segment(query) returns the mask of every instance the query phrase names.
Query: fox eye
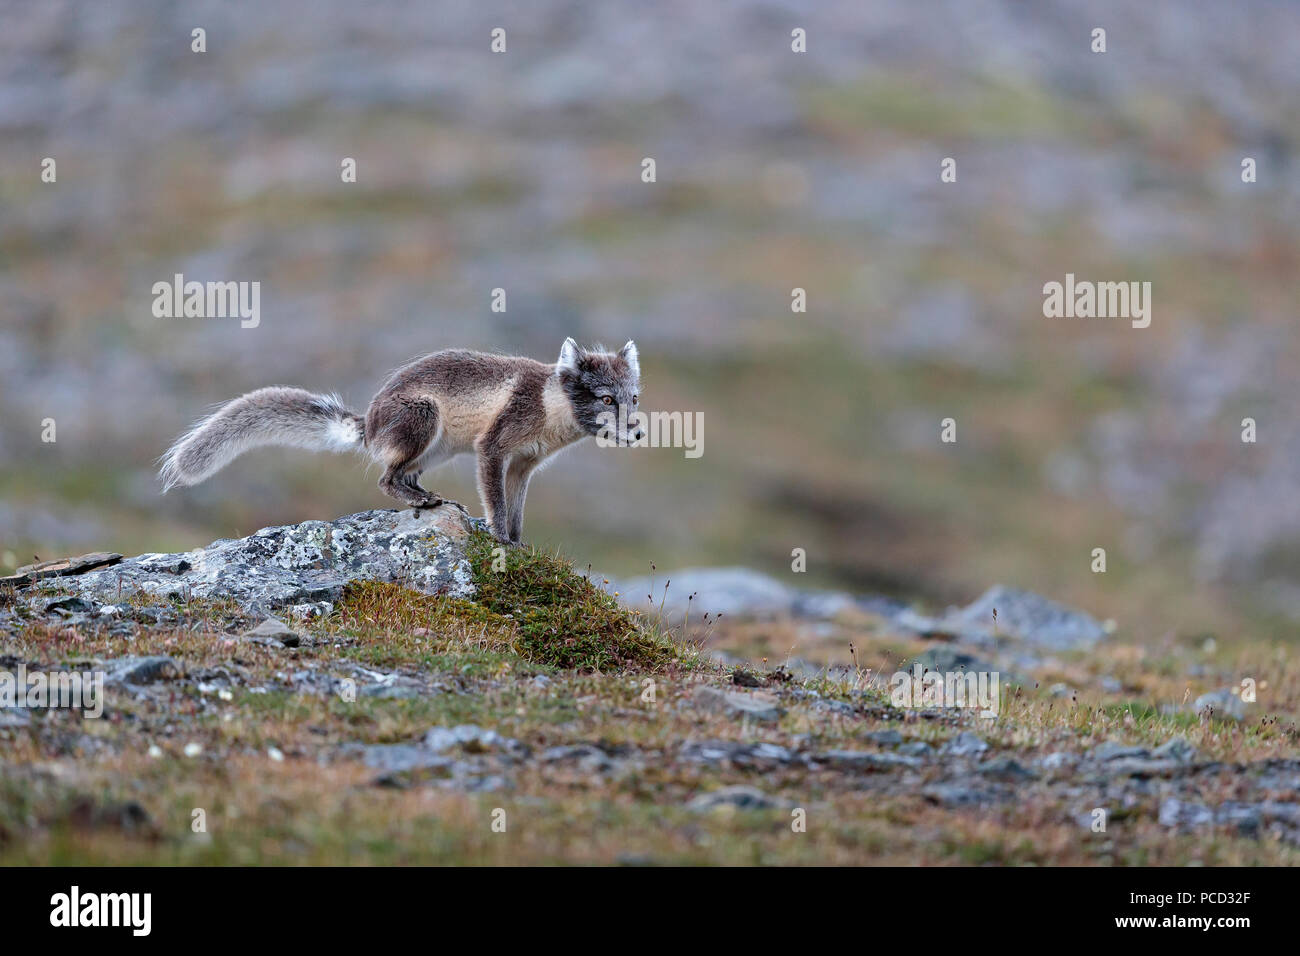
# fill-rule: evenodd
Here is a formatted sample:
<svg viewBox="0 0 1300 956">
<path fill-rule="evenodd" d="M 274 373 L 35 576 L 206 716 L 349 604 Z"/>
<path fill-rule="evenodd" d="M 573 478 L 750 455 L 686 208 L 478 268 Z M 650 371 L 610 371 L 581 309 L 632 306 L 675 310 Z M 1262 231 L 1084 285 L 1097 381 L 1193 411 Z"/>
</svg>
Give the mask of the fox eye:
<svg viewBox="0 0 1300 956">
<path fill-rule="evenodd" d="M 633 404 L 638 404 L 639 402 L 639 396 L 634 394 L 632 398 L 632 400 Z"/>
<path fill-rule="evenodd" d="M 613 404 L 613 399 L 609 396 L 605 396 L 601 399 L 605 405 L 609 405 Z"/>
</svg>

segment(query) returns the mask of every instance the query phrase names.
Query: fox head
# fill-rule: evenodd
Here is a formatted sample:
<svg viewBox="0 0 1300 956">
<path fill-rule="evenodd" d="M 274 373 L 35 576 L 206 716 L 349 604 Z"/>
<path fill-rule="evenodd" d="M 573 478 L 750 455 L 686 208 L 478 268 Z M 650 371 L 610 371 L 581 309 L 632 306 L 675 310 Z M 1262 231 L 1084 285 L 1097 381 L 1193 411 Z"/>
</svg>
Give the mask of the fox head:
<svg viewBox="0 0 1300 956">
<path fill-rule="evenodd" d="M 644 436 L 638 412 L 640 389 L 640 371 L 636 344 L 630 340 L 616 353 L 599 350 L 585 351 L 570 337 L 564 341 L 556 367 L 556 374 L 570 403 L 576 422 L 589 435 L 601 435 L 621 445 L 631 444 Z"/>
</svg>

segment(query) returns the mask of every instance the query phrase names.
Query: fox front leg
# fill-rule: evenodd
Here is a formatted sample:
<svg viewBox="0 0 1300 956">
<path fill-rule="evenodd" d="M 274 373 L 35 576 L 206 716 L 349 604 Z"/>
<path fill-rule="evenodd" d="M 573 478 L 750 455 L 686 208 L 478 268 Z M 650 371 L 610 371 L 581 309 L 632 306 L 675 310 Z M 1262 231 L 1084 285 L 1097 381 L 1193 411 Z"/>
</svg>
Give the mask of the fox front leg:
<svg viewBox="0 0 1300 956">
<path fill-rule="evenodd" d="M 530 458 L 515 458 L 510 461 L 505 473 L 505 494 L 508 516 L 506 523 L 509 540 L 516 545 L 521 543 L 524 506 L 530 476 L 537 462 Z"/>
<path fill-rule="evenodd" d="M 487 521 L 494 537 L 502 543 L 510 543 L 508 521 L 509 516 L 505 496 L 505 456 L 497 449 L 490 445 L 481 445 L 478 451 L 478 480 L 479 490 Z"/>
</svg>

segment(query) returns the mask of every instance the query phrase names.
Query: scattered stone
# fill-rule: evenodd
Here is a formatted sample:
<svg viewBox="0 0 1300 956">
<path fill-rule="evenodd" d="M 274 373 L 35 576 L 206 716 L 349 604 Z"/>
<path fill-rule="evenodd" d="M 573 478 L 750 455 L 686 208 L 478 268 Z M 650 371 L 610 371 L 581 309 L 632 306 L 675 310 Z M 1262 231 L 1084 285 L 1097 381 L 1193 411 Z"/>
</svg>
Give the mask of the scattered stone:
<svg viewBox="0 0 1300 956">
<path fill-rule="evenodd" d="M 399 682 L 384 682 L 365 685 L 358 692 L 360 696 L 381 699 L 398 699 L 403 700 L 416 699 L 427 695 L 425 689 L 415 681 Z"/>
<path fill-rule="evenodd" d="M 902 755 L 926 758 L 932 755 L 933 749 L 928 743 L 921 741 L 913 741 L 905 744 L 899 747 L 897 752 Z"/>
<path fill-rule="evenodd" d="M 1103 768 L 1106 773 L 1118 776 L 1130 776 L 1143 779 L 1158 776 L 1169 776 L 1177 773 L 1184 769 L 1185 765 L 1175 760 L 1167 759 L 1157 759 L 1147 756 L 1140 757 L 1122 757 L 1104 762 Z"/>
<path fill-rule="evenodd" d="M 1149 749 L 1139 746 L 1127 745 L 1112 741 L 1106 741 L 1094 748 L 1090 754 L 1092 759 L 1100 761 L 1108 761 L 1117 759 L 1138 757 L 1143 758 L 1150 756 Z"/>
<path fill-rule="evenodd" d="M 953 756 L 975 756 L 989 749 L 989 744 L 977 735 L 969 732 L 962 731 L 942 746 L 941 753 Z"/>
<path fill-rule="evenodd" d="M 738 691 L 726 692 L 710 687 L 698 687 L 692 697 L 697 707 L 710 711 L 766 722 L 778 720 L 783 712 L 776 699 L 767 695 L 743 693 Z"/>
<path fill-rule="evenodd" d="M 105 684 L 142 685 L 156 682 L 176 679 L 181 676 L 181 671 L 176 661 L 169 656 L 147 656 L 145 657 L 126 657 L 103 662 L 102 668 L 105 674 Z"/>
<path fill-rule="evenodd" d="M 1183 737 L 1174 737 L 1152 752 L 1152 757 L 1163 760 L 1173 760 L 1180 763 L 1189 763 L 1196 759 L 1197 753 L 1196 749 Z"/>
<path fill-rule="evenodd" d="M 68 819 L 77 826 L 94 829 L 103 827 L 131 831 L 137 831 L 147 828 L 151 822 L 149 814 L 139 802 L 132 800 L 100 803 L 98 799 L 88 796 L 83 796 L 75 799 L 66 811 Z"/>
<path fill-rule="evenodd" d="M 1072 767 L 1080 761 L 1077 755 L 1067 752 L 1055 752 L 1046 755 L 1039 762 L 1040 766 L 1045 769 L 1050 770 L 1062 769 Z"/>
<path fill-rule="evenodd" d="M 298 647 L 302 638 L 296 633 L 283 621 L 275 617 L 267 617 L 255 627 L 245 633 L 243 637 L 258 642 L 277 642 L 286 647 Z"/>
<path fill-rule="evenodd" d="M 692 811 L 705 812 L 724 807 L 729 807 L 744 810 L 767 809 L 779 807 L 782 803 L 759 790 L 750 786 L 739 785 L 725 787 L 711 792 L 699 794 L 689 802 L 688 807 Z"/>
<path fill-rule="evenodd" d="M 591 773 L 597 773 L 607 771 L 615 766 L 615 762 L 603 749 L 591 744 L 576 744 L 551 747 L 540 755 L 539 760 L 546 763 L 569 762 L 576 763 L 581 770 Z"/>
<path fill-rule="evenodd" d="M 1220 806 L 1215 813 L 1216 823 L 1233 827 L 1241 836 L 1257 836 L 1261 826 L 1262 821 L 1260 809 L 1255 806 L 1234 802 L 1229 802 Z"/>
<path fill-rule="evenodd" d="M 903 737 L 899 731 L 892 729 L 884 729 L 870 732 L 866 735 L 867 739 L 881 746 L 897 746 L 903 744 Z"/>
<path fill-rule="evenodd" d="M 1107 633 L 1105 627 L 1087 613 L 1070 608 L 1028 591 L 998 585 L 991 588 L 965 608 L 951 611 L 935 619 L 907 611 L 894 616 L 894 623 L 924 636 L 953 638 L 986 646 L 994 646 L 1000 638 L 1013 638 L 1027 644 L 1052 650 L 1088 649 L 1104 639 Z"/>
<path fill-rule="evenodd" d="M 95 569 L 113 565 L 122 559 L 122 554 L 107 552 L 94 552 L 76 557 L 34 563 L 17 568 L 15 574 L 0 579 L 0 583 L 20 586 L 24 586 L 40 579 L 76 575 Z"/>
<path fill-rule="evenodd" d="M 328 617 L 333 612 L 334 604 L 329 601 L 321 601 L 317 602 L 292 605 L 288 609 L 290 615 L 296 619 L 305 621 Z"/>
<path fill-rule="evenodd" d="M 678 753 L 683 761 L 715 765 L 728 764 L 745 769 L 769 769 L 776 766 L 787 765 L 793 762 L 794 756 L 790 750 L 782 746 L 764 742 L 752 743 L 718 740 L 687 742 Z"/>
<path fill-rule="evenodd" d="M 1107 637 L 1103 625 L 1087 613 L 1070 608 L 1028 591 L 998 585 L 991 588 L 956 615 L 956 620 L 964 624 L 967 630 L 984 631 L 991 636 L 995 633 L 993 611 L 997 612 L 996 633 L 1010 636 L 1032 644 L 1056 650 L 1090 648 Z"/>
<path fill-rule="evenodd" d="M 1161 804 L 1158 814 L 1158 823 L 1170 827 L 1199 827 L 1213 824 L 1231 826 L 1243 835 L 1257 835 L 1264 817 L 1260 807 L 1237 802 L 1227 802 L 1216 808 L 1171 797 Z"/>
<path fill-rule="evenodd" d="M 863 751 L 833 750 L 817 754 L 814 759 L 819 763 L 835 769 L 853 771 L 862 771 L 892 769 L 900 767 L 915 768 L 922 765 L 922 761 L 915 757 L 892 753 L 880 753 Z"/>
<path fill-rule="evenodd" d="M 847 702 L 838 700 L 817 700 L 813 705 L 813 709 L 832 713 L 845 716 L 850 716 L 856 714 L 856 710 L 853 705 Z"/>
<path fill-rule="evenodd" d="M 458 746 L 467 753 L 480 753 L 492 750 L 519 751 L 525 748 L 516 740 L 502 736 L 498 732 L 473 725 L 460 725 L 452 728 L 433 727 L 426 733 L 422 744 L 432 752 L 439 753 Z"/>
<path fill-rule="evenodd" d="M 78 613 L 86 613 L 94 610 L 94 604 L 76 596 L 61 596 L 39 602 L 39 612 L 44 614 L 57 613 L 66 615 Z"/>
<path fill-rule="evenodd" d="M 1229 686 L 1200 696 L 1192 703 L 1192 711 L 1198 714 L 1210 713 L 1214 716 L 1235 721 L 1242 721 L 1246 715 L 1246 704 L 1241 698 L 1237 688 Z"/>
<path fill-rule="evenodd" d="M 986 791 L 959 784 L 945 783 L 939 783 L 926 786 L 921 791 L 922 796 L 930 802 L 942 806 L 955 808 L 975 806 L 989 802 L 990 794 Z"/>
<path fill-rule="evenodd" d="M 887 616 L 902 607 L 897 602 L 875 597 L 856 597 L 845 593 L 800 590 L 764 573 L 745 567 L 681 568 L 670 573 L 661 573 L 653 579 L 643 576 L 604 585 L 610 593 L 619 592 L 621 600 L 629 606 L 659 614 L 671 621 L 682 620 L 689 611 L 692 619 L 705 612 L 728 617 L 790 617 L 828 621 L 847 611 L 857 611 Z"/>
<path fill-rule="evenodd" d="M 1001 781 L 1014 783 L 1036 779 L 1038 774 L 1015 759 L 1010 757 L 992 759 L 982 764 L 977 768 L 977 772 L 988 778 Z"/>
<path fill-rule="evenodd" d="M 418 770 L 449 767 L 454 763 L 451 758 L 432 752 L 428 748 L 418 744 L 367 745 L 363 751 L 363 760 L 368 767 L 388 772 Z"/>
<path fill-rule="evenodd" d="M 902 669 L 910 672 L 919 663 L 923 673 L 933 671 L 944 673 L 994 673 L 998 668 L 986 660 L 947 644 L 943 644 L 928 649 L 904 665 Z"/>
<path fill-rule="evenodd" d="M 711 615 L 723 614 L 728 617 L 790 615 L 797 594 L 794 589 L 770 576 L 745 567 L 716 567 L 712 568 L 685 568 L 655 578 L 643 577 L 628 579 L 607 586 L 611 591 L 618 590 L 625 603 L 638 608 L 651 608 L 657 614 L 662 603 L 664 616 L 670 620 L 684 617 L 689 610 L 692 617 L 707 612 Z M 663 590 L 667 583 L 668 589 L 666 597 Z"/>
<path fill-rule="evenodd" d="M 1288 824 L 1295 827 L 1300 827 L 1300 805 L 1267 800 L 1260 803 L 1260 810 L 1265 819 L 1272 820 Z"/>
</svg>

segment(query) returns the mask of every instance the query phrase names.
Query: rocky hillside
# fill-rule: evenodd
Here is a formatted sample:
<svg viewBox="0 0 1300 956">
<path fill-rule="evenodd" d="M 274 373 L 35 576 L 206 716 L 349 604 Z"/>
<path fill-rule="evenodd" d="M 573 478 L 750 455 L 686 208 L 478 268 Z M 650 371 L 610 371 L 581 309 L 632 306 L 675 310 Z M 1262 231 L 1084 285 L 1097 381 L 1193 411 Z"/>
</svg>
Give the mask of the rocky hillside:
<svg viewBox="0 0 1300 956">
<path fill-rule="evenodd" d="M 739 564 L 778 573 L 798 545 L 822 584 L 937 604 L 966 601 L 998 579 L 1107 613 L 1156 645 L 1165 633 L 1293 636 L 1300 616 L 1300 338 L 1294 333 L 1300 246 L 1300 7 L 1277 0 L 929 0 L 847 0 L 597 5 L 581 0 L 494 5 L 475 0 L 314 0 L 308 19 L 299 0 L 0 0 L 0 575 L 32 560 L 100 548 L 181 550 L 271 524 L 388 505 L 362 464 L 270 450 L 254 453 L 203 486 L 161 498 L 151 463 L 210 404 L 270 383 L 298 384 L 364 405 L 392 367 L 435 347 L 484 347 L 551 359 L 565 336 L 641 345 L 647 408 L 701 412 L 708 424 L 704 456 L 690 461 L 673 449 L 621 456 L 583 447 L 565 455 L 530 489 L 530 534 L 625 577 L 660 566 Z M 1156 297 L 1151 328 L 1043 318 L 1041 288 L 1073 272 L 1082 279 L 1151 280 Z M 199 281 L 261 281 L 261 324 L 153 317 L 151 286 L 178 273 Z M 475 483 L 468 462 L 440 491 L 470 501 Z M 938 422 L 957 416 L 959 442 L 941 446 Z M 1087 555 L 1104 546 L 1112 571 L 1090 574 Z M 488 35 L 507 27 L 510 52 L 491 56 Z M 57 184 L 38 181 L 42 157 L 59 160 Z M 1088 49 L 1094 26 L 1109 31 L 1105 56 Z M 790 52 L 792 27 L 807 29 L 808 54 Z M 941 158 L 957 159 L 958 181 L 939 183 Z M 808 291 L 808 313 L 790 313 L 792 287 Z M 358 160 L 357 183 L 340 182 L 341 158 Z M 194 27 L 208 29 L 208 52 L 189 52 Z M 642 158 L 658 160 L 658 182 L 639 181 Z M 1258 421 L 1259 441 L 1240 442 L 1244 417 Z M 1244 156 L 1258 162 L 1257 182 L 1241 182 Z M 508 290 L 507 311 L 490 308 L 493 288 Z"/>
<path fill-rule="evenodd" d="M 1300 863 L 1300 777 L 1295 666 L 1263 646 L 1222 657 L 1209 645 L 1172 642 L 1154 652 L 1126 642 L 1111 624 L 1030 593 L 997 586 L 964 607 L 930 612 L 869 596 L 808 591 L 743 569 L 701 569 L 614 582 L 532 548 L 501 549 L 453 505 L 428 512 L 376 511 L 270 529 L 182 554 L 90 555 L 26 567 L 0 585 L 0 677 L 76 671 L 103 675 L 102 715 L 10 705 L 0 710 L 0 863 L 644 862 L 665 863 Z M 891 681 L 895 672 L 1000 673 L 995 715 L 897 698 Z M 1242 700 L 1240 680 L 1263 673 L 1255 702 Z"/>
</svg>

